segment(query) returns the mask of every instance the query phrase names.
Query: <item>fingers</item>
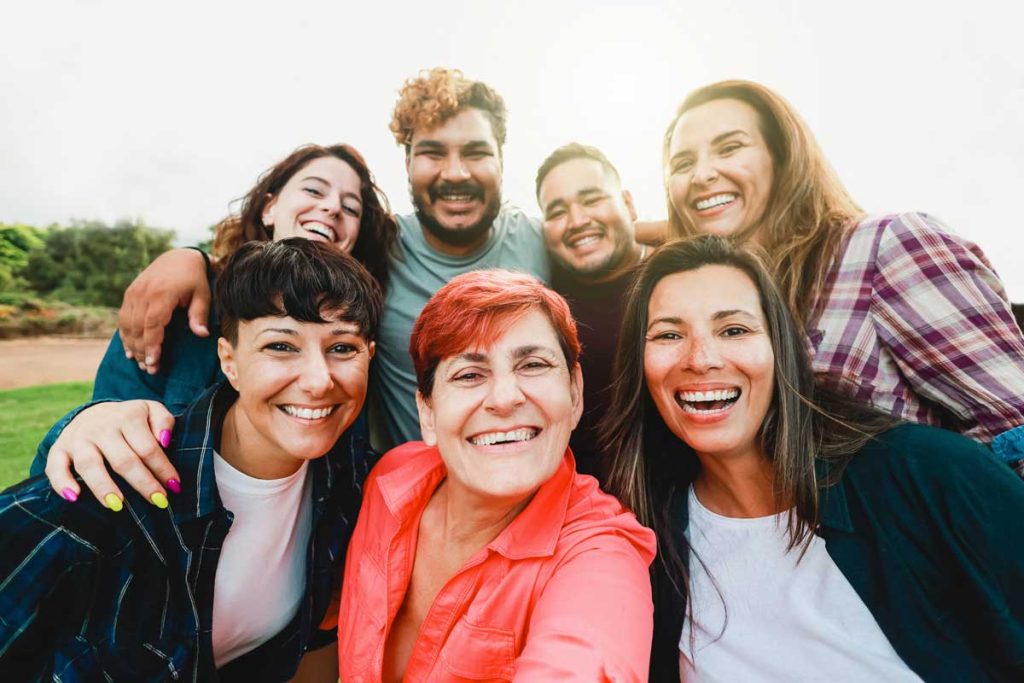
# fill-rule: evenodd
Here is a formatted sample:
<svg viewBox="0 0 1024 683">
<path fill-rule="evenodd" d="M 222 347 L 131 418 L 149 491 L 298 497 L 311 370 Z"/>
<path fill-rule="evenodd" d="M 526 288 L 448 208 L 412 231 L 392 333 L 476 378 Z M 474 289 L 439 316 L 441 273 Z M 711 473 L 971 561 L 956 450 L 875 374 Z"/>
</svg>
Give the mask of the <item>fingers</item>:
<svg viewBox="0 0 1024 683">
<path fill-rule="evenodd" d="M 180 476 L 166 455 L 165 450 L 170 443 L 175 420 L 172 414 L 160 403 L 153 401 L 146 401 L 149 417 L 148 423 L 149 431 L 145 436 L 139 434 L 137 438 L 144 441 L 146 448 L 135 448 L 143 462 L 154 477 L 173 493 L 177 494 L 181 492 Z M 154 438 L 158 447 L 152 446 Z M 130 438 L 128 443 L 136 443 Z"/>
<path fill-rule="evenodd" d="M 143 331 L 143 348 L 144 354 L 140 359 L 144 365 L 144 369 L 150 374 L 155 374 L 158 368 L 165 327 L 170 320 L 175 306 L 174 302 L 166 302 L 158 300 L 152 300 L 144 316 Z"/>
<path fill-rule="evenodd" d="M 95 445 L 91 443 L 76 444 L 69 453 L 76 471 L 94 497 L 110 510 L 118 513 L 123 507 L 123 493 L 110 477 L 103 463 L 103 458 Z M 47 469 L 48 477 L 50 466 L 48 460 Z"/>
<path fill-rule="evenodd" d="M 205 337 L 209 336 L 209 331 L 207 326 L 210 303 L 210 290 L 208 285 L 204 287 L 198 287 L 195 292 L 188 308 L 188 318 L 190 328 L 194 334 L 201 337 Z"/>
<path fill-rule="evenodd" d="M 55 446 L 49 451 L 44 471 L 54 491 L 70 502 L 75 502 L 80 494 L 80 487 L 72 475 L 70 466 L 71 460 L 70 456 L 66 451 Z"/>
</svg>

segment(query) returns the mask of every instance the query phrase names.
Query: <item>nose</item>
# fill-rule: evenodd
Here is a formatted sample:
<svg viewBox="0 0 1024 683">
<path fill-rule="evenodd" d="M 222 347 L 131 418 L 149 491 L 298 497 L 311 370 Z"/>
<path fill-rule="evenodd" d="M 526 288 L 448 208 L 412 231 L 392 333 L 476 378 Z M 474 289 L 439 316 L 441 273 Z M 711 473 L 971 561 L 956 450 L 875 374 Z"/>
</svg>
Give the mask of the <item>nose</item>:
<svg viewBox="0 0 1024 683">
<path fill-rule="evenodd" d="M 718 173 L 713 159 L 706 155 L 701 155 L 697 160 L 695 165 L 693 178 L 696 183 L 707 185 L 718 179 Z"/>
<path fill-rule="evenodd" d="M 517 377 L 513 371 L 508 373 L 498 373 L 493 376 L 491 386 L 484 407 L 491 413 L 501 415 L 508 415 L 512 413 L 526 401 L 525 396 L 522 391 Z"/>
<path fill-rule="evenodd" d="M 684 364 L 687 369 L 699 374 L 703 374 L 713 369 L 723 367 L 717 343 L 712 338 L 694 335 L 685 351 Z"/>
<path fill-rule="evenodd" d="M 341 208 L 341 199 L 336 193 L 327 193 L 319 200 L 319 209 L 332 216 L 336 216 L 339 215 Z"/>
<path fill-rule="evenodd" d="M 333 387 L 334 381 L 326 360 L 322 354 L 316 353 L 310 353 L 303 361 L 298 382 L 299 388 L 312 397 L 322 397 Z"/>
<path fill-rule="evenodd" d="M 456 153 L 447 156 L 442 167 L 441 178 L 447 182 L 456 183 L 463 182 L 469 179 L 470 175 L 460 155 Z"/>
<path fill-rule="evenodd" d="M 568 216 L 569 223 L 568 227 L 573 228 L 578 228 L 586 226 L 590 223 L 590 217 L 581 205 L 573 203 L 569 205 Z"/>
</svg>

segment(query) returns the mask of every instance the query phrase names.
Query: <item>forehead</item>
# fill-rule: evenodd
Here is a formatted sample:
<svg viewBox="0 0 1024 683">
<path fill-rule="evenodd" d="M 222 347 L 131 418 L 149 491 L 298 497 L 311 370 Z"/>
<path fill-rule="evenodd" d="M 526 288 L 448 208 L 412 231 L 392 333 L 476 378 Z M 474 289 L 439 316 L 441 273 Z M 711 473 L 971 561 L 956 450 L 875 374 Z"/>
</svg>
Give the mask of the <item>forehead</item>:
<svg viewBox="0 0 1024 683">
<path fill-rule="evenodd" d="M 717 136 L 730 131 L 741 130 L 754 137 L 760 137 L 760 122 L 756 110 L 745 102 L 735 99 L 725 98 L 711 101 L 697 106 L 684 113 L 676 123 L 670 145 L 671 152 L 708 143 Z"/>
<path fill-rule="evenodd" d="M 319 178 L 328 182 L 329 184 L 348 188 L 354 187 L 358 189 L 362 184 L 355 170 L 346 162 L 332 156 L 325 156 L 312 160 L 300 168 L 292 177 L 289 182 L 295 181 L 300 182 L 311 177 Z"/>
<path fill-rule="evenodd" d="M 448 146 L 460 146 L 473 142 L 482 141 L 490 143 L 494 148 L 498 147 L 491 122 L 486 112 L 474 107 L 464 107 L 454 117 L 434 127 L 417 127 L 413 132 L 411 141 L 413 145 L 423 140 L 439 142 Z"/>
<path fill-rule="evenodd" d="M 559 199 L 568 199 L 584 189 L 595 188 L 600 188 L 609 193 L 618 189 L 614 178 L 599 161 L 588 158 L 574 158 L 566 161 L 552 168 L 542 182 L 539 195 L 541 205 L 544 206 L 550 202 Z"/>
<path fill-rule="evenodd" d="M 535 307 L 520 314 L 512 313 L 495 319 L 492 324 L 491 341 L 480 341 L 476 340 L 443 361 L 454 361 L 464 354 L 478 354 L 490 358 L 506 357 L 515 354 L 517 350 L 527 347 L 539 347 L 548 349 L 562 356 L 561 347 L 558 335 L 547 314 Z"/>
<path fill-rule="evenodd" d="M 705 318 L 723 310 L 742 310 L 763 318 L 758 290 L 748 275 L 735 267 L 723 265 L 707 265 L 694 270 L 673 273 L 661 279 L 652 292 L 649 306 L 648 319 L 653 320 L 660 317 L 678 317 L 684 320 Z"/>
<path fill-rule="evenodd" d="M 322 310 L 321 315 L 326 321 L 321 323 L 300 321 L 290 316 L 264 316 L 246 321 L 239 321 L 239 335 L 245 333 L 254 335 L 270 330 L 286 330 L 301 336 L 311 336 L 318 337 L 350 334 L 363 337 L 358 324 L 346 318 L 346 309 Z"/>
</svg>

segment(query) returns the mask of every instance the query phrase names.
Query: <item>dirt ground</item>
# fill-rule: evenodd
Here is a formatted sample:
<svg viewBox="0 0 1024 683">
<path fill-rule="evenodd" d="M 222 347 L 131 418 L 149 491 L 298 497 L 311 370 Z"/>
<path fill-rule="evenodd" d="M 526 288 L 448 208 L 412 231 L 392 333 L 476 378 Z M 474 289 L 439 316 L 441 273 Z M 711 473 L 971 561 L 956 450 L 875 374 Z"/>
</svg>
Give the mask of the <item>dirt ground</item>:
<svg viewBox="0 0 1024 683">
<path fill-rule="evenodd" d="M 49 383 L 92 380 L 108 343 L 109 339 L 105 338 L 34 337 L 0 341 L 0 389 L 8 389 Z"/>
</svg>

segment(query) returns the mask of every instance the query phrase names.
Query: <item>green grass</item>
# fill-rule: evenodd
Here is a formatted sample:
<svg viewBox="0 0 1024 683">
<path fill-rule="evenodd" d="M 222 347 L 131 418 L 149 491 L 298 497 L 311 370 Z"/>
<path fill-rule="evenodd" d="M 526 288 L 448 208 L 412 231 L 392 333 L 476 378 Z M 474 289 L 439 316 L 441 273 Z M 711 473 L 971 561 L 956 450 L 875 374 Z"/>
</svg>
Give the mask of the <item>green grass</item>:
<svg viewBox="0 0 1024 683">
<path fill-rule="evenodd" d="M 88 400 L 92 392 L 92 382 L 75 382 L 44 385 L 0 391 L 0 489 L 5 488 L 27 477 L 29 468 L 39 442 L 53 423 L 72 408 Z"/>
</svg>

